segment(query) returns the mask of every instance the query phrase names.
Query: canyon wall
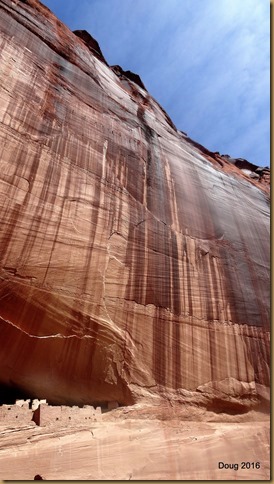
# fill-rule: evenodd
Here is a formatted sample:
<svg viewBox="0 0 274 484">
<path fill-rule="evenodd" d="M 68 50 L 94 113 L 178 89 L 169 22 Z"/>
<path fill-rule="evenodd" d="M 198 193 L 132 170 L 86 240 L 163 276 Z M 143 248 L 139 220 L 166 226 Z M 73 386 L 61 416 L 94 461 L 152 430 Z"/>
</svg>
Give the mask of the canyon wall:
<svg viewBox="0 0 274 484">
<path fill-rule="evenodd" d="M 0 383 L 53 403 L 84 404 L 116 400 L 123 406 L 142 401 L 155 402 L 162 399 L 199 405 L 212 410 L 243 412 L 268 400 L 269 388 L 269 188 L 266 178 L 251 178 L 226 157 L 209 152 L 177 129 L 165 112 L 147 91 L 139 77 L 116 66 L 109 68 L 96 41 L 82 31 L 72 32 L 45 7 L 35 0 L 20 1 L 0 0 L 1 17 L 0 72 L 0 341 Z"/>
</svg>

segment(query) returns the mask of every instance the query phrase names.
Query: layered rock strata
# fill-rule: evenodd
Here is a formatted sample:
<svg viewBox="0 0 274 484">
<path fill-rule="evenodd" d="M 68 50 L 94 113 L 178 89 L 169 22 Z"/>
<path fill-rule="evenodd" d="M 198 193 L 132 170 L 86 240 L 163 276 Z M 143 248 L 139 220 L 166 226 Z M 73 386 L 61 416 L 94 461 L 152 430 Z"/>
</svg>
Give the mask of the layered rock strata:
<svg viewBox="0 0 274 484">
<path fill-rule="evenodd" d="M 189 422 L 177 420 L 149 420 L 129 419 L 108 421 L 104 415 L 101 420 L 73 428 L 49 426 L 45 427 L 22 425 L 20 429 L 1 428 L 0 459 L 0 477 L 6 481 L 43 479 L 55 481 L 66 480 L 185 480 L 192 481 L 196 480 L 223 481 L 244 480 L 248 482 L 270 480 L 269 451 L 269 427 L 266 422 L 234 423 Z M 245 466 L 241 463 L 250 463 Z"/>
<path fill-rule="evenodd" d="M 269 200 L 267 184 L 250 178 L 233 163 L 208 151 L 177 130 L 165 112 L 143 87 L 122 70 L 109 68 L 97 47 L 86 35 L 75 35 L 46 8 L 35 0 L 18 1 L 0 0 L 1 17 L 0 76 L 0 215 L 1 219 L 0 260 L 0 383 L 34 397 L 47 399 L 50 403 L 89 404 L 114 400 L 123 405 L 161 398 L 237 413 L 267 401 L 269 384 Z"/>
</svg>

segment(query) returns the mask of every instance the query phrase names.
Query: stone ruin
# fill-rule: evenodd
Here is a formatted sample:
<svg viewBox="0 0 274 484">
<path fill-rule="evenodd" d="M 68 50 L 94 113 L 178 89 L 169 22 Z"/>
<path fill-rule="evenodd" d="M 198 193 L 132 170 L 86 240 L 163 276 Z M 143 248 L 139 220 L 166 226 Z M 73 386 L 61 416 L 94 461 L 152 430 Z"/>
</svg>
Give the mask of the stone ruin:
<svg viewBox="0 0 274 484">
<path fill-rule="evenodd" d="M 93 406 L 85 405 L 81 409 L 77 406 L 70 407 L 68 406 L 51 406 L 44 402 L 43 402 L 35 409 L 33 415 L 33 419 L 36 424 L 40 426 L 47 426 L 53 424 L 57 425 L 61 424 L 67 426 L 74 425 L 78 424 L 78 425 L 87 423 L 91 421 L 96 422 L 101 416 L 101 407 L 94 408 Z"/>
<path fill-rule="evenodd" d="M 30 424 L 33 418 L 33 411 L 30 404 L 30 400 L 16 400 L 16 404 L 12 405 L 4 405 L 6 404 L 0 406 L 0 425 L 12 425 L 16 424 L 17 425 Z"/>
<path fill-rule="evenodd" d="M 41 400 L 35 399 L 31 401 L 29 398 L 28 400 L 16 400 L 16 403 L 11 405 L 4 405 L 0 406 L 0 425 L 16 425 L 16 426 L 29 424 L 32 422 L 39 426 L 60 425 L 64 426 L 83 425 L 89 422 L 95 422 L 101 418 L 102 410 L 101 406 L 94 408 L 93 406 L 85 405 L 81 408 L 77 406 L 52 406 L 48 404 L 46 400 Z M 120 405 L 116 402 L 112 401 L 107 403 L 103 411 L 109 411 L 115 409 Z"/>
</svg>

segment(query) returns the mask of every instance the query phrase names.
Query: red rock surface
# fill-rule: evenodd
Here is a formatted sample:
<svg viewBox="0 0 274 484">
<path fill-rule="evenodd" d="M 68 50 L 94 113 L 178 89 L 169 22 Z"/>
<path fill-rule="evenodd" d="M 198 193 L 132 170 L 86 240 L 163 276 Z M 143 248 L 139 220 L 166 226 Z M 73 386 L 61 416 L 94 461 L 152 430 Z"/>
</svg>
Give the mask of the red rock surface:
<svg viewBox="0 0 274 484">
<path fill-rule="evenodd" d="M 122 405 L 144 402 L 168 401 L 199 406 L 210 411 L 238 414 L 267 403 L 269 390 L 269 201 L 267 180 L 252 179 L 233 163 L 217 154 L 213 154 L 178 131 L 164 111 L 152 97 L 121 70 L 117 74 L 93 53 L 94 45 L 72 33 L 50 11 L 35 0 L 20 1 L 0 0 L 1 17 L 0 74 L 0 160 L 1 273 L 0 286 L 0 382 L 34 397 L 45 398 L 52 403 L 96 403 L 116 400 Z"/>
<path fill-rule="evenodd" d="M 269 425 L 265 422 L 242 423 L 226 422 L 182 421 L 177 419 L 151 420 L 128 418 L 103 421 L 82 426 L 74 429 L 49 427 L 45 429 L 40 427 L 22 425 L 21 429 L 1 428 L 0 459 L 0 476 L 6 480 L 33 480 L 36 475 L 46 480 L 187 480 L 257 480 L 270 480 L 269 453 Z M 253 462 L 255 467 L 242 468 L 241 462 Z M 232 468 L 219 468 L 219 462 L 232 465 Z"/>
</svg>

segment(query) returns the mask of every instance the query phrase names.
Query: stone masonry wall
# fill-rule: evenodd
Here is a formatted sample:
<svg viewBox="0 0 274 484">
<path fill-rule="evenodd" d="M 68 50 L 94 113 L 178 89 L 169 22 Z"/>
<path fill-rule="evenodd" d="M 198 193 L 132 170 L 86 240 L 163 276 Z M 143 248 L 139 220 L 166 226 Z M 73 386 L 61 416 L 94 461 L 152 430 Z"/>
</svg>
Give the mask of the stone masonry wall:
<svg viewBox="0 0 274 484">
<path fill-rule="evenodd" d="M 63 406 L 50 406 L 44 403 L 39 405 L 39 407 L 34 413 L 34 420 L 37 425 L 42 426 L 47 426 L 52 424 L 57 425 L 62 425 L 69 426 L 77 424 L 84 424 L 93 421 L 93 422 L 99 420 L 101 416 L 101 410 L 100 406 L 95 409 L 91 406 L 85 406 L 82 408 L 75 406 L 71 407 Z"/>
<path fill-rule="evenodd" d="M 32 408 L 31 410 L 27 402 L 24 406 L 14 405 L 4 405 L 0 406 L 0 425 L 21 425 L 30 424 L 32 420 L 33 414 Z"/>
<path fill-rule="evenodd" d="M 0 406 L 0 425 L 9 426 L 15 426 L 35 424 L 41 426 L 47 426 L 52 424 L 65 426 L 82 425 L 99 420 L 101 417 L 101 408 L 99 407 L 95 408 L 91 406 L 85 406 L 82 408 L 75 406 L 71 407 L 63 406 L 51 406 L 47 404 L 45 400 L 34 400 L 31 405 L 29 400 L 27 401 L 18 400 L 15 405 L 4 405 Z"/>
</svg>

